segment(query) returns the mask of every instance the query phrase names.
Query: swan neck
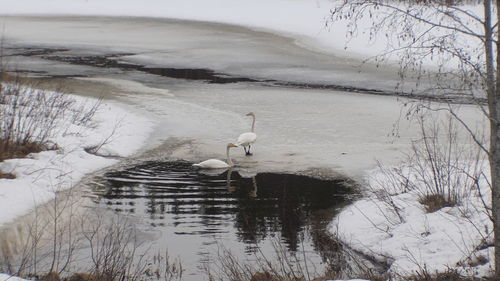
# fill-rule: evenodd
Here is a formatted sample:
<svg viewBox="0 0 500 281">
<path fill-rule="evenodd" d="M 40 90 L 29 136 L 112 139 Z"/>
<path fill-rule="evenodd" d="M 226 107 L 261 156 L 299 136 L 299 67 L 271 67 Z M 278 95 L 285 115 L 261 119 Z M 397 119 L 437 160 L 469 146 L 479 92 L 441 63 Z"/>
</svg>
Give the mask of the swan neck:
<svg viewBox="0 0 500 281">
<path fill-rule="evenodd" d="M 231 159 L 229 154 L 230 148 L 231 147 L 227 147 L 226 153 L 228 165 L 232 167 L 233 165 L 233 163 Z"/>
<path fill-rule="evenodd" d="M 251 132 L 254 132 L 255 121 L 255 117 L 256 116 L 252 115 L 252 119 L 254 119 L 252 121 Z"/>
</svg>

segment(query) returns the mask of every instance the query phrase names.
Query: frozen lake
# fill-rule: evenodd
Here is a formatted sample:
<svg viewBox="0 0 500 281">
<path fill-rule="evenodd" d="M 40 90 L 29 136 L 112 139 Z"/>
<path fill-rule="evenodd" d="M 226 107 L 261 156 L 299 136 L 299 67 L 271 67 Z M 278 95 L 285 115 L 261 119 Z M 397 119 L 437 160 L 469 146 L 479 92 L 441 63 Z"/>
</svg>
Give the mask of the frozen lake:
<svg viewBox="0 0 500 281">
<path fill-rule="evenodd" d="M 100 96 L 117 101 L 128 106 L 129 110 L 146 115 L 157 121 L 158 127 L 146 148 L 158 148 L 152 157 L 176 158 L 194 161 L 224 154 L 224 145 L 249 128 L 251 122 L 244 114 L 253 110 L 257 116 L 256 132 L 260 135 L 252 158 L 234 152 L 235 161 L 246 169 L 261 171 L 281 171 L 294 172 L 317 168 L 356 177 L 375 165 L 375 159 L 395 163 L 400 150 L 406 148 L 412 132 L 405 120 L 396 125 L 402 113 L 402 99 L 394 96 L 379 96 L 356 93 L 368 89 L 393 92 L 398 79 L 396 68 L 380 68 L 354 60 L 301 48 L 292 39 L 242 28 L 201 22 L 188 22 L 159 19 L 127 18 L 49 17 L 3 17 L 6 53 L 11 55 L 8 67 L 39 77 L 78 77 L 64 80 L 67 91 L 81 95 Z M 165 69 L 191 69 L 214 73 L 220 77 L 242 78 L 250 80 L 237 83 L 207 83 L 202 79 L 193 80 L 179 79 L 179 73 L 172 77 L 165 76 Z M 318 88 L 325 86 L 352 87 L 354 92 Z M 395 125 L 399 127 L 398 138 L 391 137 Z M 57 83 L 57 79 L 51 78 L 49 82 Z"/>
<path fill-rule="evenodd" d="M 9 56 L 7 67 L 38 79 L 41 86 L 57 89 L 62 84 L 67 92 L 87 96 L 101 96 L 134 112 L 148 117 L 156 123 L 156 129 L 141 153 L 132 159 L 125 160 L 123 166 L 127 168 L 146 163 L 162 163 L 179 160 L 196 162 L 210 158 L 224 158 L 226 144 L 235 140 L 239 134 L 250 129 L 251 119 L 244 115 L 250 111 L 255 112 L 258 141 L 252 148 L 253 156 L 247 157 L 239 147 L 231 152 L 237 174 L 256 175 L 266 173 L 303 175 L 330 180 L 348 178 L 356 180 L 361 184 L 365 170 L 375 167 L 377 160 L 389 164 L 395 164 L 410 144 L 410 139 L 417 136 L 417 129 L 404 118 L 406 98 L 393 95 L 398 80 L 397 69 L 390 67 L 379 68 L 370 64 L 300 47 L 300 40 L 238 27 L 210 23 L 138 18 L 71 17 L 4 17 L 4 53 Z M 470 124 L 481 126 L 482 118 L 473 106 L 463 105 L 460 112 Z M 107 199 L 109 204 L 100 204 L 100 208 L 116 210 L 116 205 L 123 206 L 122 198 Z M 171 231 L 177 229 L 153 228 L 153 233 Z M 169 199 L 153 208 L 168 208 Z M 134 207 L 134 217 L 138 212 L 150 217 L 152 212 L 138 211 Z M 271 188 L 271 182 L 261 183 L 265 190 Z M 133 204 L 140 211 L 145 205 L 137 202 Z M 163 224 L 172 225 L 174 221 L 161 219 Z M 134 185 L 116 190 L 138 188 Z M 231 232 L 231 239 L 237 239 L 237 234 Z M 164 210 L 160 215 L 168 217 L 169 213 Z M 120 123 L 119 116 L 110 122 Z M 172 256 L 183 252 L 181 247 Z M 325 207 L 335 211 L 335 205 Z M 108 175 L 107 180 L 112 182 L 113 177 Z M 202 208 L 196 204 L 189 208 Z M 151 200 L 142 196 L 139 200 Z"/>
</svg>

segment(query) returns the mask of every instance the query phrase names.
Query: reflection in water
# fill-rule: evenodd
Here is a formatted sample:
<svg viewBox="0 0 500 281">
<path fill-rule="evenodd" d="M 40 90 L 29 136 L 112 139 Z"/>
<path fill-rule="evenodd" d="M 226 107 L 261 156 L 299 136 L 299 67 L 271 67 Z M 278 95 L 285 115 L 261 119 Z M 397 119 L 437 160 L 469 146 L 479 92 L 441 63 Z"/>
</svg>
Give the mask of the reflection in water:
<svg viewBox="0 0 500 281">
<path fill-rule="evenodd" d="M 290 174 L 260 173 L 250 178 L 242 177 L 237 171 L 229 170 L 220 174 L 205 174 L 191 167 L 191 163 L 183 162 L 150 162 L 124 170 L 106 174 L 105 179 L 109 187 L 102 196 L 102 203 L 106 204 L 118 212 L 127 212 L 141 217 L 154 227 L 170 227 L 179 228 L 178 235 L 211 235 L 228 232 L 228 227 L 235 229 L 238 240 L 248 244 L 255 244 L 264 239 L 276 236 L 281 237 L 291 251 L 298 250 L 301 239 L 313 225 L 318 225 L 317 220 L 324 216 L 314 216 L 317 211 L 334 210 L 348 203 L 346 196 L 351 190 L 344 185 L 342 180 L 331 181 Z M 331 216 L 325 219 L 330 220 Z"/>
</svg>

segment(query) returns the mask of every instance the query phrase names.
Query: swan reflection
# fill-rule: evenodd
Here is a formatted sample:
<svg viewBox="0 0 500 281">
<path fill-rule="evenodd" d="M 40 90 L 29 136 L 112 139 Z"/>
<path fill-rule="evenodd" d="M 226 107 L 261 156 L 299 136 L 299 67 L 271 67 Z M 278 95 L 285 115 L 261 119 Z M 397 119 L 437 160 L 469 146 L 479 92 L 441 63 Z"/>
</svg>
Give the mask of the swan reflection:
<svg viewBox="0 0 500 281">
<path fill-rule="evenodd" d="M 252 183 L 252 187 L 247 193 L 248 197 L 256 198 L 257 196 L 257 181 L 256 177 L 257 173 L 253 172 L 243 171 L 239 171 L 237 172 L 241 178 L 251 178 Z M 234 185 L 231 179 L 233 171 L 234 170 L 230 169 L 227 171 L 226 180 L 226 188 L 228 192 L 234 193 L 238 191 L 238 187 Z"/>
<path fill-rule="evenodd" d="M 300 238 L 309 227 L 317 223 L 316 211 L 335 210 L 350 202 L 344 194 L 350 194 L 351 190 L 345 186 L 345 180 L 323 180 L 291 174 L 257 173 L 250 168 L 226 169 L 201 169 L 193 168 L 190 162 L 147 162 L 122 170 L 106 173 L 103 179 L 107 192 L 96 190 L 96 195 L 102 198 L 98 204 L 118 212 L 133 213 L 135 217 L 142 217 L 141 222 L 154 227 L 163 227 L 169 231 L 173 229 L 177 235 L 200 235 L 226 233 L 231 228 L 235 229 L 237 240 L 249 245 L 277 235 L 281 237 L 291 251 L 295 251 L 299 246 Z"/>
</svg>

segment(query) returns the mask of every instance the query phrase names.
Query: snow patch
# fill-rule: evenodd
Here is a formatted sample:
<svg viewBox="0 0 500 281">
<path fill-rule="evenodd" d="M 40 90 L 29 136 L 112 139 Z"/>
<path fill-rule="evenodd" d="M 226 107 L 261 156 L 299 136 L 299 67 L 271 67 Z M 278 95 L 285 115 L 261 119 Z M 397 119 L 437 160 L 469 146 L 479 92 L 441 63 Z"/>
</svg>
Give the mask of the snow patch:
<svg viewBox="0 0 500 281">
<path fill-rule="evenodd" d="M 132 114 L 124 108 L 112 103 L 108 102 L 101 104 L 93 119 L 94 126 L 90 127 L 72 124 L 58 130 L 58 134 L 49 138 L 50 142 L 57 144 L 58 149 L 31 154 L 21 159 L 10 159 L 0 163 L 0 171 L 16 175 L 16 179 L 0 179 L 0 226 L 12 221 L 17 217 L 27 213 L 38 205 L 42 204 L 54 198 L 57 192 L 70 188 L 80 181 L 85 175 L 114 164 L 119 160 L 112 158 L 105 158 L 88 153 L 85 149 L 89 147 L 100 147 L 99 154 L 121 157 L 129 156 L 137 152 L 152 131 L 154 122 L 136 114 Z M 68 98 L 74 99 L 78 105 L 88 106 L 95 104 L 95 100 L 74 96 L 68 96 Z M 60 120 L 62 124 L 71 124 L 66 120 Z"/>
</svg>

